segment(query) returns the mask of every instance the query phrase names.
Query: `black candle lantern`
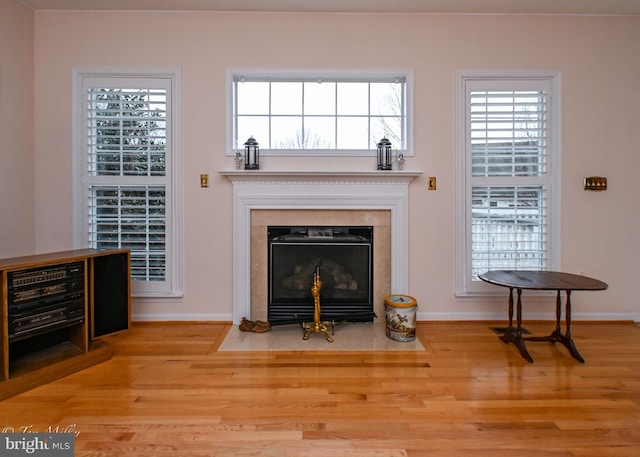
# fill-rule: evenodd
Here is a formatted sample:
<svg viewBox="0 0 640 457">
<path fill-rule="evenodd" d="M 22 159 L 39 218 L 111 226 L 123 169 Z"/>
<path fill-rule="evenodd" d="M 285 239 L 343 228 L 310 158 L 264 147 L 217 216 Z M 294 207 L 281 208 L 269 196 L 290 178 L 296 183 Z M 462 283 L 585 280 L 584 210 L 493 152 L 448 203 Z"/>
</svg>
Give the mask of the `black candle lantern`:
<svg viewBox="0 0 640 457">
<path fill-rule="evenodd" d="M 259 146 L 257 141 L 251 136 L 244 144 L 245 164 L 245 169 L 259 169 Z"/>
<path fill-rule="evenodd" d="M 392 157 L 391 142 L 384 136 L 377 145 L 377 170 L 391 170 L 393 161 Z"/>
</svg>

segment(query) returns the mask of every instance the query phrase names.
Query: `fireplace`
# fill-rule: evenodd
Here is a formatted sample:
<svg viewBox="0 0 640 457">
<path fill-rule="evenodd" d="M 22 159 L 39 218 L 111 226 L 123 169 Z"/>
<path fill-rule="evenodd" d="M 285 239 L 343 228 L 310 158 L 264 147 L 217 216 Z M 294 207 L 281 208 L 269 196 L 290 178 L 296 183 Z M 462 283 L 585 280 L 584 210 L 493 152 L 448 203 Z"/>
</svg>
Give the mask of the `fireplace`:
<svg viewBox="0 0 640 457">
<path fill-rule="evenodd" d="M 379 243 L 380 236 L 376 235 L 376 252 L 387 243 L 389 256 L 384 268 L 376 268 L 376 275 L 380 275 L 386 268 L 389 287 L 380 293 L 374 293 L 374 309 L 381 316 L 384 312 L 382 300 L 387 293 L 408 293 L 408 189 L 410 181 L 421 175 L 422 171 L 321 171 L 221 170 L 221 174 L 227 177 L 233 184 L 233 295 L 232 308 L 233 322 L 239 324 L 244 316 L 254 319 L 266 319 L 267 292 L 266 265 L 267 249 L 265 248 L 267 225 L 283 224 L 281 217 L 282 212 L 308 212 L 321 214 L 326 211 L 344 213 L 364 214 L 363 219 L 367 219 L 367 214 L 385 212 L 390 216 L 385 243 Z M 255 245 L 263 245 L 258 249 L 253 249 L 252 233 L 256 224 L 256 213 L 276 213 L 279 221 L 264 225 L 264 236 L 255 237 Z M 299 225 L 316 224 L 346 225 L 350 223 L 329 222 L 322 216 L 323 222 L 304 222 Z M 353 222 L 369 226 L 370 222 Z M 263 302 L 260 294 L 263 289 L 265 297 Z M 264 287 L 260 286 L 264 273 Z M 263 254 L 265 259 L 264 265 L 260 259 Z M 382 281 L 376 281 L 376 289 Z M 264 315 L 261 309 L 264 302 Z"/>
<path fill-rule="evenodd" d="M 314 273 L 319 274 L 322 284 L 321 300 L 322 320 L 329 321 L 372 321 L 375 316 L 373 306 L 373 227 L 349 226 L 330 227 L 268 226 L 268 320 L 273 325 L 313 321 L 314 303 L 311 291 Z"/>
</svg>

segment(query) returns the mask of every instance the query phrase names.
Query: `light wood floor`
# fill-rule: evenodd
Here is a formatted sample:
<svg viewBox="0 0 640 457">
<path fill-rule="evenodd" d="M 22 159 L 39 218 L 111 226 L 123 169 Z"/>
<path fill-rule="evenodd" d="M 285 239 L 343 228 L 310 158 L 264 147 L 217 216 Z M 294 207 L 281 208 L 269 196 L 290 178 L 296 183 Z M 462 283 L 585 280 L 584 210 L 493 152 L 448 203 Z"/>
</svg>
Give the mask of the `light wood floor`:
<svg viewBox="0 0 640 457">
<path fill-rule="evenodd" d="M 527 343 L 535 363 L 529 364 L 520 357 L 514 346 L 502 343 L 488 327 L 497 323 L 479 322 L 419 323 L 417 333 L 426 350 L 422 352 L 215 352 L 226 331 L 239 331 L 226 323 L 136 324 L 131 330 L 112 339 L 116 353 L 112 360 L 0 402 L 0 426 L 45 431 L 50 427 L 77 432 L 75 456 L 325 457 L 549 456 L 640 456 L 640 327 L 631 323 L 574 323 L 573 336 L 586 364 L 573 360 L 563 346 L 546 343 Z M 537 335 L 550 333 L 552 325 L 547 322 L 525 323 Z"/>
</svg>

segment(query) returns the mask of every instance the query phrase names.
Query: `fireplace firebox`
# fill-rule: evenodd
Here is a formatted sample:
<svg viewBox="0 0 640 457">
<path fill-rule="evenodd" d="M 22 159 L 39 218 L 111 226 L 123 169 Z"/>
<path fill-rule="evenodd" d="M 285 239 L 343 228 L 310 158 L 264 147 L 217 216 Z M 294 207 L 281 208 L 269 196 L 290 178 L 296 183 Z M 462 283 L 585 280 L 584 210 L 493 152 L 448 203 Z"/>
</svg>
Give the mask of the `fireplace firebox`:
<svg viewBox="0 0 640 457">
<path fill-rule="evenodd" d="M 324 321 L 346 321 L 363 322 L 372 321 L 376 317 L 373 311 L 373 227 L 365 226 L 313 227 L 287 226 L 268 226 L 268 320 L 273 325 L 308 322 L 313 320 L 314 302 L 311 292 L 314 272 L 318 271 L 322 281 L 321 298 L 321 316 Z"/>
</svg>

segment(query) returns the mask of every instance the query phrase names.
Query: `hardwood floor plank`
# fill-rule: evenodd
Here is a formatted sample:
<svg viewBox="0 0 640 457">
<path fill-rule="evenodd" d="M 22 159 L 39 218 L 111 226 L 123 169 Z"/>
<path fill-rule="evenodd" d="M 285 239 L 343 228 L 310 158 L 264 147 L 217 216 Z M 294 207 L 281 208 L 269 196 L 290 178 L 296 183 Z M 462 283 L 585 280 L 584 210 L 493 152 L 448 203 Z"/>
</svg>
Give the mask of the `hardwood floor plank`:
<svg viewBox="0 0 640 457">
<path fill-rule="evenodd" d="M 228 323 L 135 323 L 130 331 L 108 339 L 115 353 L 111 360 L 0 402 L 0 427 L 36 431 L 69 428 L 76 432 L 76 456 L 303 457 L 412 457 L 517 455 L 522 456 L 599 457 L 640 456 L 640 328 L 632 323 L 574 323 L 574 339 L 587 363 L 578 363 L 562 345 L 532 342 L 526 344 L 536 363 L 525 362 L 514 346 L 503 343 L 489 327 L 504 322 L 420 322 L 416 331 L 426 351 L 368 352 L 362 351 L 216 352 L 227 331 L 238 331 Z M 525 324 L 535 334 L 549 333 L 551 322 L 533 322 Z"/>
</svg>

